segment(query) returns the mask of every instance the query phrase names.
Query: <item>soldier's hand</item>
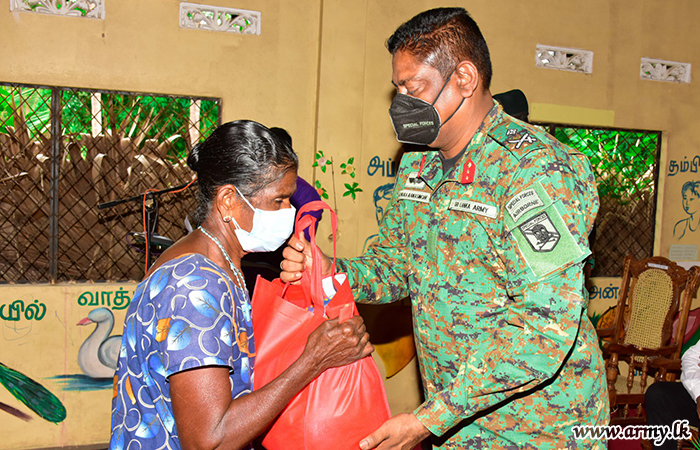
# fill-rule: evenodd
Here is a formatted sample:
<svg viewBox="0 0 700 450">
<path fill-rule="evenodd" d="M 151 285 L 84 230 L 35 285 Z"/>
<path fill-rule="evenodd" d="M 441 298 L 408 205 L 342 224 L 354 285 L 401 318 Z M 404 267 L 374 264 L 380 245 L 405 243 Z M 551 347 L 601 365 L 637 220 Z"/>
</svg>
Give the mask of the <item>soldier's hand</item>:
<svg viewBox="0 0 700 450">
<path fill-rule="evenodd" d="M 283 260 L 279 266 L 282 270 L 280 277 L 283 282 L 291 282 L 298 281 L 301 277 L 301 273 L 306 267 L 311 268 L 314 263 L 309 242 L 305 238 L 294 235 L 289 241 L 286 248 L 283 251 Z M 331 260 L 321 252 L 321 262 L 323 275 L 329 275 L 331 270 Z"/>
<path fill-rule="evenodd" d="M 378 450 L 412 450 L 418 444 L 429 436 L 430 432 L 417 418 L 413 413 L 404 413 L 393 417 L 388 420 L 374 432 L 359 443 L 362 450 L 368 450 L 376 448 Z"/>
</svg>

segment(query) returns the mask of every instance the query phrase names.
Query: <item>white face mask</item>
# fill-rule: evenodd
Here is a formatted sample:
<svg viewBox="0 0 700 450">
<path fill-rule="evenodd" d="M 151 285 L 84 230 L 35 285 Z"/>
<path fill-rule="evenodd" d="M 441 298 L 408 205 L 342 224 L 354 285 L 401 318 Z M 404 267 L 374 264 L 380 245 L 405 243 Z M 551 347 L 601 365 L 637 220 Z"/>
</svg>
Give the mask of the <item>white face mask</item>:
<svg viewBox="0 0 700 450">
<path fill-rule="evenodd" d="M 242 249 L 247 252 L 268 252 L 277 250 L 280 246 L 286 242 L 293 232 L 296 210 L 294 207 L 284 208 L 274 211 L 268 211 L 254 208 L 238 189 L 236 188 L 239 194 L 254 212 L 253 221 L 253 225 L 251 231 L 246 231 L 242 229 L 233 217 L 231 217 L 236 228 L 235 232 Z"/>
</svg>

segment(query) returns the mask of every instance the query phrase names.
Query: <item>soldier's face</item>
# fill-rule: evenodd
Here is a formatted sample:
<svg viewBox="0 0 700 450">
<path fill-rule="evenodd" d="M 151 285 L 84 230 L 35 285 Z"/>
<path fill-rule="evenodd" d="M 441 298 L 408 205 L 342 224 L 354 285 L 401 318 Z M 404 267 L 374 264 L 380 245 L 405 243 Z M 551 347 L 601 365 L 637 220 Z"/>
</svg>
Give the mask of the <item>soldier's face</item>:
<svg viewBox="0 0 700 450">
<path fill-rule="evenodd" d="M 392 58 L 392 84 L 396 87 L 397 92 L 420 99 L 434 105 L 440 116 L 442 123 L 455 112 L 463 98 L 456 84 L 456 77 L 451 77 L 445 85 L 445 80 L 436 68 L 422 62 L 412 54 L 402 51 L 397 51 Z M 457 119 L 454 117 L 442 127 L 436 140 L 428 146 L 435 148 L 440 148 L 449 140 Z M 443 85 L 445 87 L 439 97 L 438 96 Z"/>
</svg>

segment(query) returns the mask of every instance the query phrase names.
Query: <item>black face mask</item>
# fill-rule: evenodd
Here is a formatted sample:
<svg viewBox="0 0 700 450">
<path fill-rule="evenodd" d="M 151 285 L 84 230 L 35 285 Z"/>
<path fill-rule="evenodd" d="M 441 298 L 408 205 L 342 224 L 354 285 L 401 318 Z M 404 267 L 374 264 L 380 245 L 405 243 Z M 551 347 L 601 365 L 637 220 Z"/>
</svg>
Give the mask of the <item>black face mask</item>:
<svg viewBox="0 0 700 450">
<path fill-rule="evenodd" d="M 437 139 L 442 125 L 448 122 L 462 105 L 464 97 L 456 110 L 442 123 L 438 112 L 434 106 L 447 84 L 451 78 L 452 74 L 449 75 L 432 104 L 420 99 L 399 93 L 394 98 L 391 106 L 389 112 L 396 135 L 399 142 L 411 144 L 428 145 L 432 143 Z"/>
</svg>

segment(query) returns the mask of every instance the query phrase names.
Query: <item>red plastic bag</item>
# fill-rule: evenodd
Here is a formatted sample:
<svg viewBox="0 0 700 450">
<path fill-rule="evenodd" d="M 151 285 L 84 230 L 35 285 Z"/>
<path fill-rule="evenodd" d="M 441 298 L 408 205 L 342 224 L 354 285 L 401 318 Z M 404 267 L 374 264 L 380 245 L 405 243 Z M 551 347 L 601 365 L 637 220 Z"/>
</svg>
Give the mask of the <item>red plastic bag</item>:
<svg viewBox="0 0 700 450">
<path fill-rule="evenodd" d="M 350 365 L 326 370 L 297 395 L 285 408 L 266 434 L 262 443 L 269 450 L 358 450 L 360 440 L 370 434 L 391 417 L 382 378 L 372 357 L 368 356 Z M 257 351 L 254 372 L 254 388 L 258 389 L 273 380 L 287 368 L 301 355 L 309 335 L 327 318 L 340 317 L 341 322 L 358 314 L 346 276 L 335 272 L 335 253 L 337 216 L 325 202 L 315 201 L 303 206 L 294 230 L 297 235 L 316 220 L 310 216 L 301 217 L 304 212 L 311 210 L 328 209 L 331 213 L 333 232 L 334 257 L 332 269 L 333 277 L 326 277 L 326 285 L 332 282 L 336 294 L 326 303 L 320 264 L 312 271 L 304 271 L 300 285 L 285 284 L 278 279 L 271 282 L 258 276 L 252 299 L 254 336 Z M 313 256 L 321 253 L 315 243 L 314 226 L 309 226 Z"/>
</svg>

